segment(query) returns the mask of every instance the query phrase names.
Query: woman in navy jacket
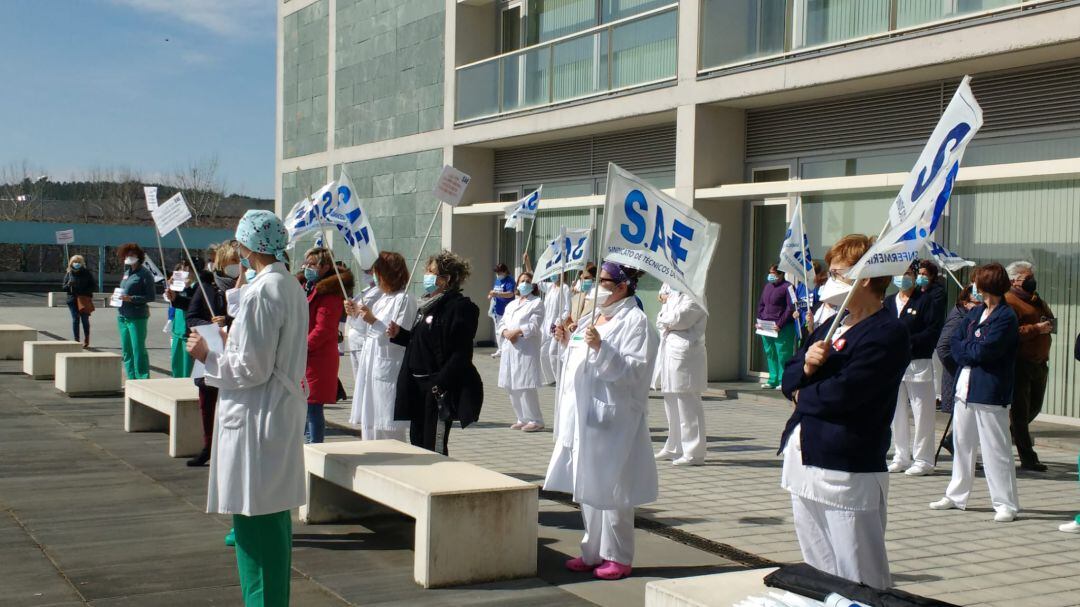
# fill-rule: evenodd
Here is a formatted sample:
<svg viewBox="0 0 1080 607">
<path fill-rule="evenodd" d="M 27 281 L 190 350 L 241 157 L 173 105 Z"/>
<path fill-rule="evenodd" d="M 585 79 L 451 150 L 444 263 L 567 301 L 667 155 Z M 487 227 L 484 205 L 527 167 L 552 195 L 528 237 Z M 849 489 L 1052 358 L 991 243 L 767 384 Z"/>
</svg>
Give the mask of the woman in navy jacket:
<svg viewBox="0 0 1080 607">
<path fill-rule="evenodd" d="M 804 561 L 820 570 L 881 589 L 892 585 L 885 545 L 887 493 L 889 480 L 885 462 L 899 386 L 911 358 L 908 333 L 894 315 L 883 307 L 882 299 L 890 277 L 864 279 L 850 284 L 843 275 L 868 251 L 872 241 L 864 235 L 849 235 L 837 242 L 826 257 L 831 283 L 822 289 L 828 302 L 841 306 L 848 291 L 853 290 L 845 318 L 828 346 L 824 340 L 830 323 L 820 326 L 784 368 L 782 392 L 796 404 L 780 441 L 784 459 L 781 486 L 791 493 L 795 526 Z"/>
<path fill-rule="evenodd" d="M 907 328 L 911 349 L 911 360 L 899 389 L 896 410 L 892 425 L 894 456 L 888 468 L 889 472 L 904 472 L 912 477 L 930 474 L 934 470 L 935 440 L 935 404 L 934 371 L 932 359 L 936 342 L 941 331 L 943 318 L 936 313 L 934 298 L 917 287 L 916 278 L 918 265 L 914 264 L 901 276 L 895 277 L 893 283 L 901 290 L 885 299 L 885 307 Z M 912 439 L 910 418 L 914 419 L 915 433 Z"/>
<path fill-rule="evenodd" d="M 949 354 L 960 370 L 957 375 L 953 421 L 953 437 L 954 455 L 951 481 L 942 499 L 929 505 L 933 510 L 965 509 L 974 479 L 976 446 L 981 449 L 984 469 L 997 522 L 1013 521 L 1020 508 L 1018 498 L 1009 421 L 1009 408 L 1012 401 L 1015 363 L 1019 337 L 1017 316 L 1002 300 L 1011 285 L 1005 270 L 998 262 L 978 267 L 974 273 L 973 296 L 982 304 L 972 309 L 952 334 Z"/>
</svg>

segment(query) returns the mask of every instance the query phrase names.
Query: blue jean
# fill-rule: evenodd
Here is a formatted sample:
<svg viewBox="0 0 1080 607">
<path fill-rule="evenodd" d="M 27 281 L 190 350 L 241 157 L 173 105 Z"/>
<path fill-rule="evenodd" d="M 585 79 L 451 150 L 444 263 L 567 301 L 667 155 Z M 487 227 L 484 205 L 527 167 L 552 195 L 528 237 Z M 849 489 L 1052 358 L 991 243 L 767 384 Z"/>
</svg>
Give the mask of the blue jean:
<svg viewBox="0 0 1080 607">
<path fill-rule="evenodd" d="M 325 435 L 325 427 L 324 404 L 307 404 L 307 420 L 305 430 L 305 443 L 323 443 Z"/>
<path fill-rule="evenodd" d="M 74 341 L 80 341 L 80 321 L 83 329 L 83 335 L 85 335 L 87 341 L 89 341 L 90 329 L 90 314 L 81 314 L 78 309 L 78 305 L 76 301 L 72 301 L 67 304 L 72 317 L 72 326 Z"/>
</svg>

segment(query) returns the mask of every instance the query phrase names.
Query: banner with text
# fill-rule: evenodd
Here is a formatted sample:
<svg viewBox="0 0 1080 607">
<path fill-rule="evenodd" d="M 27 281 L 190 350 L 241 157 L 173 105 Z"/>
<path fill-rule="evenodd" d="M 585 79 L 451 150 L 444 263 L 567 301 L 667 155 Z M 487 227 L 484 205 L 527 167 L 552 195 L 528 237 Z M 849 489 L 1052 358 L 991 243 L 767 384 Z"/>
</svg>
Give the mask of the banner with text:
<svg viewBox="0 0 1080 607">
<path fill-rule="evenodd" d="M 706 307 L 705 295 L 708 271 L 720 232 L 720 225 L 706 220 L 701 214 L 612 163 L 609 163 L 605 207 L 605 228 L 602 237 L 602 259 L 640 269 L 688 295 L 702 307 Z"/>
<path fill-rule="evenodd" d="M 331 210 L 330 214 L 333 218 L 332 222 L 341 234 L 361 268 L 369 269 L 378 257 L 379 252 L 369 215 L 363 211 L 359 197 L 357 197 L 347 174 L 343 171 L 339 180 L 333 189 L 336 194 L 336 206 Z"/>
<path fill-rule="evenodd" d="M 170 197 L 167 201 L 152 211 L 152 216 L 160 236 L 165 236 L 180 226 L 192 217 L 192 216 L 184 198 L 179 191 L 174 196 Z"/>
<path fill-rule="evenodd" d="M 569 229 L 563 228 L 559 236 L 549 242 L 547 246 L 537 260 L 533 282 L 538 283 L 552 276 L 558 275 L 564 271 L 583 270 L 590 256 L 591 241 L 589 228 Z"/>
<path fill-rule="evenodd" d="M 780 271 L 785 273 L 786 278 L 793 284 L 804 283 L 804 278 L 814 274 L 809 242 L 803 227 L 801 199 L 800 199 L 792 216 L 780 253 L 778 267 Z"/>
</svg>

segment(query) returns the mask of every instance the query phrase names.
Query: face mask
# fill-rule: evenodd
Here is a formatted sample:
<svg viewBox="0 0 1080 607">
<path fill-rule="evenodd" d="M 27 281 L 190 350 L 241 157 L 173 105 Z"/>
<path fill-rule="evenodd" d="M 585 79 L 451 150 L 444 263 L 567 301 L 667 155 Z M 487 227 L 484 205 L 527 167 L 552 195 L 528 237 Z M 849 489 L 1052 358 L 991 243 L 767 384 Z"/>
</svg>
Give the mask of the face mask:
<svg viewBox="0 0 1080 607">
<path fill-rule="evenodd" d="M 245 273 L 245 277 L 247 282 L 251 282 L 257 275 L 257 272 L 253 269 L 248 269 Z"/>
<path fill-rule="evenodd" d="M 581 289 L 584 293 L 592 290 L 594 286 L 594 279 L 583 279 L 581 282 Z"/>
<path fill-rule="evenodd" d="M 1033 294 L 1036 290 L 1036 280 L 1033 276 L 1029 276 L 1021 283 L 1021 289 L 1029 294 Z"/>
<path fill-rule="evenodd" d="M 425 292 L 429 294 L 433 292 L 438 288 L 437 281 L 437 276 L 433 274 L 425 274 L 423 278 L 423 288 Z"/>
<path fill-rule="evenodd" d="M 837 306 L 842 305 L 848 293 L 854 286 L 838 280 L 834 278 L 830 277 L 819 291 L 819 297 L 822 302 Z"/>
<path fill-rule="evenodd" d="M 138 258 L 134 256 L 127 256 L 124 261 L 125 265 L 129 266 L 133 266 L 137 264 L 138 262 Z"/>
<path fill-rule="evenodd" d="M 541 293 L 546 294 L 552 289 L 553 283 L 545 281 L 546 282 L 541 282 L 539 286 Z"/>
<path fill-rule="evenodd" d="M 769 273 L 766 278 L 767 282 L 771 283 L 775 283 L 778 279 L 776 275 Z"/>
<path fill-rule="evenodd" d="M 317 270 L 313 268 L 304 268 L 304 274 L 305 280 L 310 283 L 315 281 L 318 279 L 319 275 Z"/>
<path fill-rule="evenodd" d="M 246 257 L 241 257 L 239 261 L 240 261 L 240 265 L 241 265 L 246 269 L 247 269 L 251 268 L 251 264 L 249 259 Z"/>
<path fill-rule="evenodd" d="M 598 290 L 596 302 L 602 308 L 606 307 L 608 300 L 613 294 L 611 290 L 602 285 L 601 285 Z"/>
<path fill-rule="evenodd" d="M 496 274 L 496 275 L 497 280 L 501 280 L 500 281 L 506 278 L 508 276 L 505 274 L 503 274 L 499 273 L 501 274 Z"/>
<path fill-rule="evenodd" d="M 928 286 L 930 282 L 929 277 L 924 275 L 919 275 L 915 281 L 916 286 L 920 287 L 920 288 Z"/>
<path fill-rule="evenodd" d="M 984 299 L 983 295 L 978 291 L 977 287 L 974 284 L 970 287 L 975 301 L 979 303 L 983 303 Z"/>
<path fill-rule="evenodd" d="M 520 283 L 517 287 L 518 292 L 523 296 L 527 296 L 533 293 L 533 285 L 530 283 Z"/>
<path fill-rule="evenodd" d="M 225 275 L 231 278 L 238 278 L 240 274 L 240 264 L 228 264 L 223 270 Z"/>
<path fill-rule="evenodd" d="M 82 268 L 82 264 L 78 262 L 76 262 L 72 264 L 72 268 L 75 270 L 79 270 Z"/>
<path fill-rule="evenodd" d="M 913 282 L 910 276 L 905 275 L 903 276 L 898 276 L 893 278 L 893 284 L 897 287 L 902 291 L 906 291 L 912 288 Z"/>
</svg>

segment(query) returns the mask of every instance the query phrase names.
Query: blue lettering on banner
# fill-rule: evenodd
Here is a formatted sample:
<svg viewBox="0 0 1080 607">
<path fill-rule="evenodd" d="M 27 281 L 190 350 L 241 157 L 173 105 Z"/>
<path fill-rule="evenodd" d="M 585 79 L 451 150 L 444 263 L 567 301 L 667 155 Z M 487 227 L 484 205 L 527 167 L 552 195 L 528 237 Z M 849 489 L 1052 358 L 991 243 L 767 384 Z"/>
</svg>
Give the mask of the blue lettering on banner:
<svg viewBox="0 0 1080 607">
<path fill-rule="evenodd" d="M 584 247 L 588 237 L 587 235 L 580 238 L 578 243 L 573 249 L 571 256 L 571 260 L 576 261 L 581 259 L 584 255 Z M 568 243 L 569 245 L 569 238 Z"/>
<path fill-rule="evenodd" d="M 673 264 L 678 270 L 678 262 L 687 260 L 688 250 L 682 246 L 683 240 L 692 241 L 694 236 L 694 229 L 676 219 L 672 229 L 673 235 L 668 239 L 669 258 L 673 260 Z"/>
<path fill-rule="evenodd" d="M 670 276 L 680 276 L 684 273 L 678 266 L 680 261 L 686 261 L 689 252 L 684 244 L 694 240 L 695 230 L 678 219 L 674 219 L 668 236 L 668 228 L 661 205 L 656 205 L 654 227 L 651 240 L 646 248 L 654 253 L 662 249 L 664 256 L 673 263 L 666 273 Z M 624 210 L 628 223 L 623 223 L 620 227 L 621 236 L 631 244 L 638 245 L 644 244 L 647 222 L 643 213 L 649 210 L 648 201 L 640 190 L 634 189 L 627 194 L 624 204 Z"/>
<path fill-rule="evenodd" d="M 662 207 L 658 205 L 656 209 L 656 216 L 654 226 L 654 231 L 652 240 L 649 249 L 655 253 L 658 249 L 664 249 L 665 257 L 667 253 L 664 230 L 665 226 Z"/>
<path fill-rule="evenodd" d="M 952 128 L 941 143 L 936 153 L 928 175 L 925 167 L 919 171 L 918 179 L 913 187 L 911 197 L 912 201 L 918 200 L 940 172 L 943 166 L 950 144 L 956 144 L 950 147 L 954 148 L 960 144 L 971 130 L 971 126 L 965 122 L 961 122 Z"/>
<path fill-rule="evenodd" d="M 624 204 L 624 208 L 627 220 L 631 222 L 636 229 L 636 232 L 631 232 L 628 225 L 624 224 L 620 227 L 620 231 L 624 239 L 633 244 L 639 244 L 644 240 L 646 228 L 646 221 L 644 216 L 635 208 L 635 204 L 640 205 L 642 213 L 648 210 L 648 204 L 643 193 L 635 189 L 628 193 Z"/>
</svg>

